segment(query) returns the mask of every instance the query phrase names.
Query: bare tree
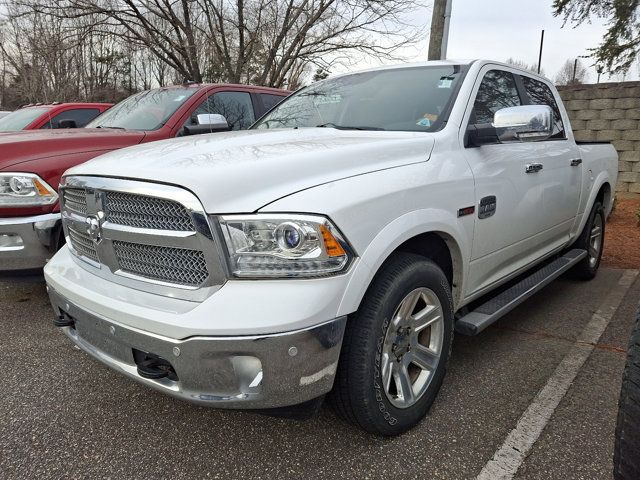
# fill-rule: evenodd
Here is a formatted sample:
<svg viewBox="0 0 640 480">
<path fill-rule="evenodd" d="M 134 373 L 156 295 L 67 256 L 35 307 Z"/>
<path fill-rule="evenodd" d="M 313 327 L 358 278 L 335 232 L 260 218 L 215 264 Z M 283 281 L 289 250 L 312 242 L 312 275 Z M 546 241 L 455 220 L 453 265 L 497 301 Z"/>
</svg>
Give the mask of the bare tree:
<svg viewBox="0 0 640 480">
<path fill-rule="evenodd" d="M 555 77 L 555 82 L 557 85 L 561 85 L 584 84 L 588 79 L 588 72 L 586 68 L 579 59 L 567 59 Z"/>
<path fill-rule="evenodd" d="M 32 12 L 67 18 L 96 18 L 95 28 L 105 33 L 117 29 L 121 38 L 144 49 L 183 77 L 196 81 L 220 79 L 231 82 L 248 82 L 278 87 L 297 82 L 308 67 L 327 68 L 343 54 L 362 54 L 384 59 L 394 58 L 398 48 L 417 42 L 420 38 L 420 29 L 403 20 L 423 4 L 412 0 L 116 0 L 58 0 L 53 3 L 43 0 L 15 0 Z"/>
<path fill-rule="evenodd" d="M 180 81 L 185 77 L 176 74 L 167 63 L 154 56 L 143 46 L 127 40 L 121 26 L 109 24 L 103 17 L 88 15 L 66 17 L 54 13 L 15 2 L 0 4 L 0 103 L 6 108 L 13 108 L 25 103 L 49 101 L 70 101 L 75 100 L 118 101 L 134 91 L 175 82 L 176 78 Z"/>
<path fill-rule="evenodd" d="M 416 44 L 422 37 L 421 28 L 405 20 L 428 0 L 252 0 L 0 0 L 0 100 L 9 108 L 23 103 L 58 100 L 90 100 L 116 101 L 135 91 L 185 80 L 248 83 L 294 89 L 311 79 L 319 69 L 326 73 L 338 65 L 347 65 L 364 57 L 388 60 L 399 58 L 399 48 Z"/>
</svg>

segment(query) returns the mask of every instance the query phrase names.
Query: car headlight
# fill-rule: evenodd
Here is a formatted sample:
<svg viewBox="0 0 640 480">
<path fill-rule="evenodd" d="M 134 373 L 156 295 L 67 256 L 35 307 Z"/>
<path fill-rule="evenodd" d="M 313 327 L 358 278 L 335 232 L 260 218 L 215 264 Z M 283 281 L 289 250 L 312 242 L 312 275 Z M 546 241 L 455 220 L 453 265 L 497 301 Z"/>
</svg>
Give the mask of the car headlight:
<svg viewBox="0 0 640 480">
<path fill-rule="evenodd" d="M 230 270 L 234 276 L 244 278 L 309 277 L 330 275 L 344 271 L 348 266 L 353 254 L 346 241 L 328 219 L 320 216 L 304 215 L 289 215 L 257 214 L 255 215 L 238 215 L 218 217 L 227 248 Z"/>
<path fill-rule="evenodd" d="M 55 203 L 59 197 L 56 191 L 37 175 L 29 173 L 0 173 L 0 207 L 20 207 L 49 205 Z"/>
</svg>

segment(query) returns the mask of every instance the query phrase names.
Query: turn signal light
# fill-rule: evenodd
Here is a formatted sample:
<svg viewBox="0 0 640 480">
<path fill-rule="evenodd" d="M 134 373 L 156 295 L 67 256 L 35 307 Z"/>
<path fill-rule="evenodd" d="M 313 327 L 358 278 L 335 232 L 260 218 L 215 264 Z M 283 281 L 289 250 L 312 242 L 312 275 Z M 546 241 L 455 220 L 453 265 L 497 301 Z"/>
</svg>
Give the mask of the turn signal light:
<svg viewBox="0 0 640 480">
<path fill-rule="evenodd" d="M 343 248 L 340 244 L 325 225 L 320 225 L 320 230 L 322 235 L 326 250 L 328 256 L 332 257 L 336 257 L 345 256 L 346 254 Z"/>
<path fill-rule="evenodd" d="M 39 194 L 43 196 L 50 195 L 50 193 L 48 189 L 36 178 L 33 178 L 33 183 L 37 190 Z"/>
</svg>

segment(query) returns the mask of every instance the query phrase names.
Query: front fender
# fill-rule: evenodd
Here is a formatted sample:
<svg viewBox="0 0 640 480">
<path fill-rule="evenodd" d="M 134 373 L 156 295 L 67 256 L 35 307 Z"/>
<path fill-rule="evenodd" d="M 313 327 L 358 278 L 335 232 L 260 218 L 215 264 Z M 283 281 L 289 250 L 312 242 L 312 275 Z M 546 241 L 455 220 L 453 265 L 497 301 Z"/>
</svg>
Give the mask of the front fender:
<svg viewBox="0 0 640 480">
<path fill-rule="evenodd" d="M 430 208 L 411 211 L 399 217 L 383 228 L 360 255 L 360 260 L 356 265 L 339 306 L 338 315 L 346 315 L 357 310 L 363 297 L 377 272 L 387 258 L 401 245 L 408 240 L 421 234 L 433 232 L 439 234 L 447 243 L 452 254 L 455 282 L 454 303 L 459 303 L 459 293 L 464 291 L 463 281 L 466 277 L 471 246 L 468 241 L 460 221 L 448 211 L 440 209 Z M 473 218 L 469 217 L 469 221 L 473 222 Z"/>
</svg>

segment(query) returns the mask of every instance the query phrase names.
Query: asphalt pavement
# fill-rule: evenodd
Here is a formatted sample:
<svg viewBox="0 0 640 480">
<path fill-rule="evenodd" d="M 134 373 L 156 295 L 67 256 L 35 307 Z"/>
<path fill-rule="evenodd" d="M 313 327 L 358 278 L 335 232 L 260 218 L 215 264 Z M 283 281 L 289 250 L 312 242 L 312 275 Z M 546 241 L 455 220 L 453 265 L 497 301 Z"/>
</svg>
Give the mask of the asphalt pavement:
<svg viewBox="0 0 640 480">
<path fill-rule="evenodd" d="M 539 433 L 514 475 L 519 479 L 610 479 L 617 403 L 627 343 L 640 297 L 640 280 L 626 272 L 633 282 L 629 288 L 620 285 L 624 270 L 601 269 L 596 279 L 586 283 L 560 278 L 477 337 L 456 337 L 447 379 L 430 413 L 420 425 L 401 437 L 388 439 L 372 436 L 342 422 L 326 405 L 315 419 L 304 421 L 285 420 L 248 412 L 213 410 L 181 402 L 134 383 L 104 367 L 77 349 L 53 327 L 48 299 L 40 277 L 0 277 L 0 479 L 25 478 L 171 478 L 267 478 L 271 479 L 400 478 L 473 479 L 481 473 L 551 379 L 562 369 L 563 359 L 582 342 L 576 341 L 602 305 L 617 292 L 621 294 L 609 324 Z"/>
</svg>

